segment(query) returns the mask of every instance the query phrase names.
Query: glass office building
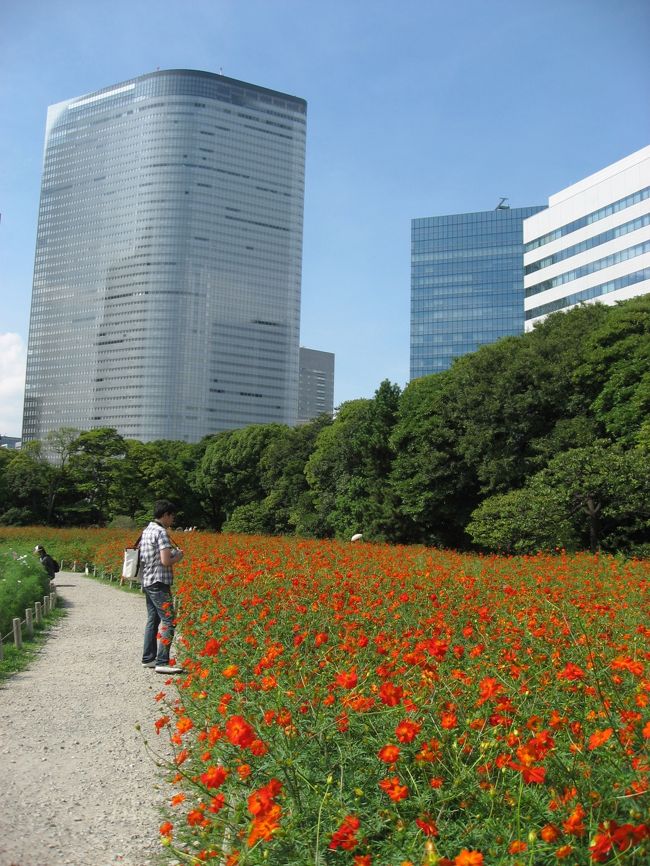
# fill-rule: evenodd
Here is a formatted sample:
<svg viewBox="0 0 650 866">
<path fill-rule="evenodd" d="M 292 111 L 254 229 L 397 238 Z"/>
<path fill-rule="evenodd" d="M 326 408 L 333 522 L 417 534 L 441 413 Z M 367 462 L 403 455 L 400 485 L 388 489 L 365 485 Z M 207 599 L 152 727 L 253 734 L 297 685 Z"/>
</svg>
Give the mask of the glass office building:
<svg viewBox="0 0 650 866">
<path fill-rule="evenodd" d="M 265 422 L 297 423 L 306 104 L 302 99 L 207 72 L 171 70 L 154 72 L 50 107 L 48 113 L 32 298 L 23 429 L 23 440 L 39 439 L 51 429 L 114 426 L 123 436 L 140 440 L 171 439 L 194 441 L 217 431 Z"/>
<path fill-rule="evenodd" d="M 527 331 L 554 311 L 565 311 L 578 304 L 599 302 L 608 305 L 650 292 L 650 145 L 551 196 L 548 209 L 524 222 L 524 260 L 525 316 Z"/>
<path fill-rule="evenodd" d="M 334 381 L 335 357 L 333 353 L 300 347 L 299 362 L 299 395 L 298 424 L 306 423 L 324 414 L 333 416 L 334 408 Z"/>
<path fill-rule="evenodd" d="M 543 206 L 510 209 L 502 204 L 496 210 L 412 219 L 410 375 L 411 379 L 448 369 L 454 359 L 504 336 L 522 334 L 524 329 L 523 248 L 523 220 L 540 211 Z"/>
</svg>

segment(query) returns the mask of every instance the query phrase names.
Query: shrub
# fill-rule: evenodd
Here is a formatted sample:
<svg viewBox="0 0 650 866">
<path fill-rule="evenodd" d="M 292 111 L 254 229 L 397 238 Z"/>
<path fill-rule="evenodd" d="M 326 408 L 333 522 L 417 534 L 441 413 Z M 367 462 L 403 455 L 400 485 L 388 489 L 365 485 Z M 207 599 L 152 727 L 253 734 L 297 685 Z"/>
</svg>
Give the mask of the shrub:
<svg viewBox="0 0 650 866">
<path fill-rule="evenodd" d="M 13 617 L 24 617 L 25 610 L 49 592 L 49 578 L 38 559 L 27 554 L 20 556 L 12 552 L 2 552 L 0 556 L 0 635 L 4 635 L 11 631 Z"/>
</svg>

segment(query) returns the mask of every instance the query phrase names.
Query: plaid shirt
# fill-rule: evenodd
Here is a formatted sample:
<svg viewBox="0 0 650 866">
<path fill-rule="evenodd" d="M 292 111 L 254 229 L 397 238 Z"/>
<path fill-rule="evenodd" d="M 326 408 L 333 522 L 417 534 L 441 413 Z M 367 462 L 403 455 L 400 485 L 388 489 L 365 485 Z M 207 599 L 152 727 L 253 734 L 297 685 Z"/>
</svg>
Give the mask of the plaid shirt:
<svg viewBox="0 0 650 866">
<path fill-rule="evenodd" d="M 142 586 L 146 587 L 158 582 L 171 586 L 173 579 L 173 566 L 163 566 L 160 557 L 160 551 L 166 548 L 174 549 L 165 527 L 153 520 L 143 531 L 139 547 L 142 576 Z"/>
</svg>

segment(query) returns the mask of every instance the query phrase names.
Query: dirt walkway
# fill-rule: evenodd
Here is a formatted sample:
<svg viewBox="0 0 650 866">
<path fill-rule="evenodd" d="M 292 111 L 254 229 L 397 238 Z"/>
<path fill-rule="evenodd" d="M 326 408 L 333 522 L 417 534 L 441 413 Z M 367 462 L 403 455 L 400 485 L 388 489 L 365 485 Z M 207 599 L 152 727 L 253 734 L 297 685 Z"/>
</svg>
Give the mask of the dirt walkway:
<svg viewBox="0 0 650 866">
<path fill-rule="evenodd" d="M 153 696 L 164 687 L 165 678 L 140 664 L 145 612 L 143 596 L 121 592 L 79 574 L 60 573 L 54 584 L 69 614 L 58 625 L 29 669 L 8 680 L 0 689 L 0 866 L 103 866 L 120 863 L 124 866 L 146 866 L 160 861 L 159 808 L 169 794 L 161 771 L 145 750 L 143 734 L 156 749 L 162 746 L 152 725 L 159 712 Z"/>
</svg>

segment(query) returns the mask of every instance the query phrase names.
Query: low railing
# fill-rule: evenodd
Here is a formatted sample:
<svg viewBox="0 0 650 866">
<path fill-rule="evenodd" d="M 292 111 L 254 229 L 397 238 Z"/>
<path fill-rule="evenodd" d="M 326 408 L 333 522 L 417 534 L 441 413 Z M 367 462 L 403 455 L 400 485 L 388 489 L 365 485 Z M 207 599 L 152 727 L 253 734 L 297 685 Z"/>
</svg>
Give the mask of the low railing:
<svg viewBox="0 0 650 866">
<path fill-rule="evenodd" d="M 24 626 L 27 638 L 31 639 L 34 635 L 34 624 L 41 624 L 44 617 L 56 608 L 57 600 L 57 594 L 54 588 L 51 592 L 43 597 L 43 601 L 36 601 L 33 609 L 29 608 L 25 610 L 25 619 L 21 620 L 19 616 L 12 619 L 12 631 L 5 636 L 0 635 L 0 661 L 4 658 L 3 644 L 13 637 L 13 642 L 17 649 L 22 648 L 23 642 L 23 628 Z"/>
<path fill-rule="evenodd" d="M 77 560 L 71 560 L 70 567 L 66 570 L 77 573 L 77 568 L 79 567 L 80 572 L 89 576 L 98 577 L 112 582 L 114 580 L 119 581 L 120 585 L 124 585 L 128 584 L 130 588 L 137 586 L 141 589 L 141 583 L 139 578 L 125 578 L 120 575 L 101 569 L 98 571 L 96 566 L 87 562 L 82 563 Z M 64 561 L 60 560 L 60 570 L 64 571 Z"/>
</svg>

